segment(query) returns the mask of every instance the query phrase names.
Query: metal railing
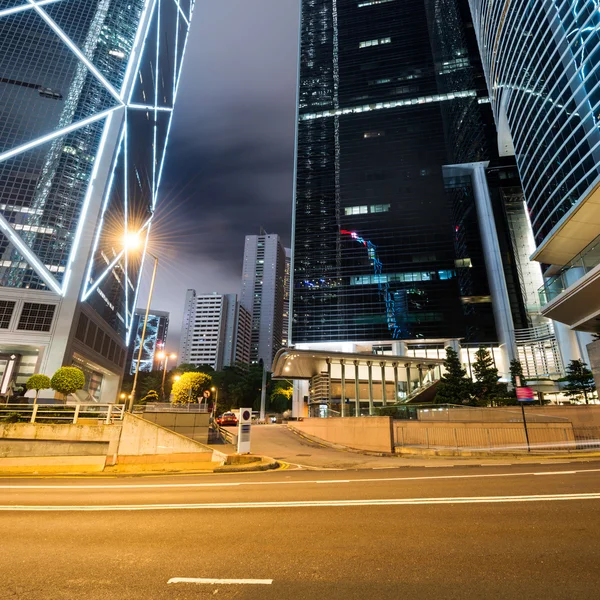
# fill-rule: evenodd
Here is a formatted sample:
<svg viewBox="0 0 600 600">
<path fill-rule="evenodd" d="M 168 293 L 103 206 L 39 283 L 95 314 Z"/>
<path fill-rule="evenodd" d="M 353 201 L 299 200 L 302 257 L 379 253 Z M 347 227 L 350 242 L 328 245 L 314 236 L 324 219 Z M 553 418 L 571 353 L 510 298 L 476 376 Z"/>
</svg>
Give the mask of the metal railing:
<svg viewBox="0 0 600 600">
<path fill-rule="evenodd" d="M 173 412 L 178 413 L 209 413 L 209 406 L 205 403 L 199 404 L 193 403 L 187 404 L 157 403 L 149 403 L 147 404 L 140 404 L 134 405 L 134 412 L 162 412 L 169 413 Z"/>
<path fill-rule="evenodd" d="M 73 424 L 86 420 L 92 420 L 106 424 L 122 421 L 124 414 L 124 405 L 118 404 L 95 404 L 81 403 L 70 405 L 37 403 L 39 404 L 10 404 L 0 406 L 0 424 L 24 422 L 34 423 Z"/>
<path fill-rule="evenodd" d="M 538 292 L 540 299 L 541 305 L 544 306 L 553 300 L 569 287 L 573 282 L 569 283 L 568 272 L 573 269 L 580 269 L 581 277 L 600 264 L 600 236 L 598 236 L 581 252 L 574 257 L 558 274 L 545 281 L 543 286 L 539 288 Z"/>
</svg>

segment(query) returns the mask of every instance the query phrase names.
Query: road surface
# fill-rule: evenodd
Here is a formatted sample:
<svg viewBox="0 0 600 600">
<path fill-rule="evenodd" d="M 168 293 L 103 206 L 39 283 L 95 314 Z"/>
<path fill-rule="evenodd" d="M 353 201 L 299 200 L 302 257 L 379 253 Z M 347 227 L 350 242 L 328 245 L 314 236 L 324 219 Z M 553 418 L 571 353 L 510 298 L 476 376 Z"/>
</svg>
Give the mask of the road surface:
<svg viewBox="0 0 600 600">
<path fill-rule="evenodd" d="M 210 598 L 256 600 L 336 599 L 351 600 L 526 598 L 540 600 L 594 598 L 600 586 L 597 543 L 600 538 L 600 462 L 554 465 L 532 465 L 332 471 L 285 470 L 275 472 L 197 476 L 0 479 L 0 599 L 160 600 Z"/>
</svg>

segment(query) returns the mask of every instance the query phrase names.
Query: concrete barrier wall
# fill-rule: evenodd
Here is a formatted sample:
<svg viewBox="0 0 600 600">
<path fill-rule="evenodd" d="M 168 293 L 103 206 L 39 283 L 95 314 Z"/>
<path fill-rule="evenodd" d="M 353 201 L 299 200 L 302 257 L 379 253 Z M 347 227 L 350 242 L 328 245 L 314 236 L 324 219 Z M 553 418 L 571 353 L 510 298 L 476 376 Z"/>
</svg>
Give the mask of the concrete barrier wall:
<svg viewBox="0 0 600 600">
<path fill-rule="evenodd" d="M 457 422 L 444 423 L 439 422 L 394 421 L 394 445 L 399 446 L 411 446 L 453 448 L 477 448 L 475 449 L 522 447 L 526 446 L 526 439 L 523 423 Z M 575 439 L 572 423 L 528 423 L 528 432 L 531 445 L 544 444 L 560 448 L 572 447 Z"/>
<path fill-rule="evenodd" d="M 295 421 L 289 425 L 302 433 L 319 438 L 328 442 L 345 446 L 354 449 L 389 453 L 393 452 L 392 437 L 392 421 L 390 417 L 361 417 L 357 418 L 333 418 L 329 419 L 311 418 L 306 418 L 302 421 Z"/>
<path fill-rule="evenodd" d="M 208 443 L 209 421 L 210 414 L 206 413 L 194 413 L 158 412 L 146 411 L 140 415 L 146 420 L 155 423 L 160 426 L 174 432 L 204 444 Z"/>
<path fill-rule="evenodd" d="M 31 449 L 42 452 L 41 456 L 58 456 L 62 455 L 65 442 L 75 445 L 81 443 L 101 443 L 107 445 L 106 454 L 110 455 L 117 452 L 121 431 L 121 424 L 101 425 L 72 424 L 13 423 L 0 425 L 0 442 L 7 440 L 26 440 L 32 442 L 38 442 Z M 82 447 L 82 455 L 86 454 Z"/>
<path fill-rule="evenodd" d="M 52 441 L 40 440 L 0 439 L 0 458 L 13 457 L 25 457 L 74 456 L 98 456 L 107 457 L 109 442 L 93 441 L 88 442 L 82 441 L 73 442 L 56 440 Z"/>
<path fill-rule="evenodd" d="M 199 461 L 205 460 L 210 461 L 212 457 L 212 449 L 186 437 L 173 432 L 153 423 L 149 422 L 142 418 L 131 414 L 126 414 L 123 421 L 121 437 L 118 449 L 118 456 L 140 456 L 149 455 L 190 454 L 206 456 L 198 456 Z"/>
</svg>

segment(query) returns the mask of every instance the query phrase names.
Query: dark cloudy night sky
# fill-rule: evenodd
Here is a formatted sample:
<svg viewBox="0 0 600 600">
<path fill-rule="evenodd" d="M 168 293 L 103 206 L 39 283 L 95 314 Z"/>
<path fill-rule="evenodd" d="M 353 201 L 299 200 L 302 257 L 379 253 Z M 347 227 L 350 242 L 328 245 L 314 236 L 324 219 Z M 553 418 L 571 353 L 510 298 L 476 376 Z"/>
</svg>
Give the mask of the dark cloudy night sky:
<svg viewBox="0 0 600 600">
<path fill-rule="evenodd" d="M 261 225 L 269 232 L 281 234 L 285 245 L 289 245 L 291 226 L 296 75 L 298 42 L 298 0 L 198 0 L 193 18 L 161 188 L 161 198 L 150 243 L 161 261 L 151 308 L 170 311 L 169 350 L 178 350 L 185 289 L 193 288 L 200 292 L 240 293 L 244 235 L 258 233 Z M 145 306 L 148 297 L 149 260 L 137 306 Z"/>
</svg>

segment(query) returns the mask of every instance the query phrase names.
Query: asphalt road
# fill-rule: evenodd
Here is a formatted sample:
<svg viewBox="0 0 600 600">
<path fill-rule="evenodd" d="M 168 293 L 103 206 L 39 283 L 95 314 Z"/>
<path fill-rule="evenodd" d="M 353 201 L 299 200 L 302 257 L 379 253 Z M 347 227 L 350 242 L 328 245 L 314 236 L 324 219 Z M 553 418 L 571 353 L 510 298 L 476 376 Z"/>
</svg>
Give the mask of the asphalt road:
<svg viewBox="0 0 600 600">
<path fill-rule="evenodd" d="M 206 598 L 243 599 L 392 599 L 595 598 L 600 585 L 597 544 L 600 537 L 600 462 L 570 464 L 398 469 L 365 471 L 292 471 L 204 476 L 0 479 L 0 599 L 191 599 Z"/>
</svg>

